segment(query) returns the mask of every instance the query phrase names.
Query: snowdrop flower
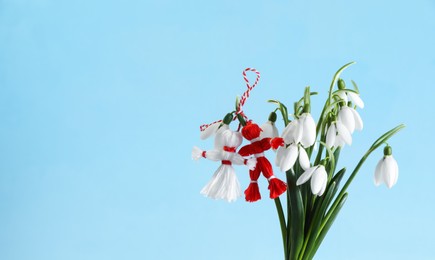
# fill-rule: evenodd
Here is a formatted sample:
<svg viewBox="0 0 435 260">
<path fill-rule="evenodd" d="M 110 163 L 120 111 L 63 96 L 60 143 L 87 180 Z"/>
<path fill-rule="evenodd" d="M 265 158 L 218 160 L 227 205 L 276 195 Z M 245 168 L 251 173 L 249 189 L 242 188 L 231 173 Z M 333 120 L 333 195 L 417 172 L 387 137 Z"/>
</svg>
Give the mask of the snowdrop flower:
<svg viewBox="0 0 435 260">
<path fill-rule="evenodd" d="M 291 169 L 294 165 L 297 159 L 299 158 L 299 162 L 302 168 L 302 169 L 306 170 L 310 167 L 310 163 L 308 155 L 306 152 L 304 148 L 299 145 L 293 143 L 286 148 L 285 147 L 281 147 L 277 150 L 276 165 L 281 168 L 279 169 L 283 172 L 285 172 Z"/>
<path fill-rule="evenodd" d="M 375 170 L 374 181 L 375 185 L 378 186 L 383 183 L 385 183 L 389 189 L 397 183 L 399 170 L 397 162 L 392 155 L 392 150 L 390 146 L 386 146 L 384 149 L 384 156 L 378 163 Z"/>
<path fill-rule="evenodd" d="M 356 130 L 362 130 L 363 128 L 363 123 L 361 118 L 359 114 L 356 110 L 351 107 L 346 106 L 342 106 L 338 114 L 338 120 L 343 123 L 348 130 L 351 134 Z"/>
<path fill-rule="evenodd" d="M 308 169 L 310 166 L 308 155 L 303 147 L 307 147 L 312 146 L 315 142 L 315 137 L 316 129 L 314 121 L 312 117 L 309 113 L 303 113 L 299 119 L 294 121 L 290 122 L 284 130 L 282 136 L 286 144 L 288 144 L 288 147 L 280 147 L 277 152 L 276 162 L 274 163 L 279 167 L 281 171 L 285 172 L 291 169 L 294 165 L 297 159 L 299 158 L 299 162 L 301 166 L 304 170 Z"/>
<path fill-rule="evenodd" d="M 308 181 L 311 177 L 311 183 L 310 181 L 311 189 L 312 193 L 315 195 L 322 196 L 326 189 L 328 176 L 324 166 L 322 165 L 317 165 L 319 166 L 314 166 L 307 169 L 298 179 L 296 183 L 297 186 L 301 185 Z"/>
<path fill-rule="evenodd" d="M 316 126 L 313 118 L 310 113 L 305 112 L 298 119 L 302 133 L 302 137 L 300 141 L 300 142 L 304 147 L 308 147 L 312 146 L 315 142 L 316 134 Z"/>
<path fill-rule="evenodd" d="M 326 138 L 326 146 L 330 148 L 333 147 L 341 147 L 345 144 L 351 145 L 352 143 L 352 138 L 351 134 L 344 124 L 339 120 L 337 120 L 331 124 L 327 131 Z"/>
<path fill-rule="evenodd" d="M 279 136 L 278 130 L 275 124 L 277 116 L 275 112 L 272 112 L 269 117 L 268 121 L 260 127 L 262 130 L 260 137 L 261 139 L 266 138 L 274 138 Z"/>
<path fill-rule="evenodd" d="M 364 108 L 364 103 L 360 96 L 354 92 L 348 91 L 340 91 L 339 90 L 338 95 L 345 103 L 352 102 L 357 106 L 361 108 L 361 109 Z M 339 79 L 337 83 L 338 83 L 338 88 L 341 90 L 345 89 L 345 84 L 344 80 L 340 79 Z"/>
</svg>

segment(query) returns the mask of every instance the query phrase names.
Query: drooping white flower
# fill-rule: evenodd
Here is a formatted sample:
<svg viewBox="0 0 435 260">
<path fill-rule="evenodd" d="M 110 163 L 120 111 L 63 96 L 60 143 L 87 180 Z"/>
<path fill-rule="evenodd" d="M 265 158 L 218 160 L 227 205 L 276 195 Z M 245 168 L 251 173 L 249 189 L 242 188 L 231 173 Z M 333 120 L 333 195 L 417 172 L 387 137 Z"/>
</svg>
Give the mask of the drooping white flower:
<svg viewBox="0 0 435 260">
<path fill-rule="evenodd" d="M 260 136 L 261 139 L 266 138 L 271 138 L 278 137 L 279 135 L 277 127 L 276 127 L 274 122 L 270 121 L 265 122 L 260 128 L 262 129 Z"/>
<path fill-rule="evenodd" d="M 279 167 L 281 171 L 285 172 L 291 169 L 294 165 L 297 159 L 299 158 L 299 162 L 301 166 L 304 170 L 309 168 L 310 164 L 308 156 L 305 149 L 301 146 L 308 147 L 314 144 L 315 140 L 315 126 L 314 121 L 309 113 L 304 113 L 300 118 L 289 123 L 283 132 L 282 137 L 284 141 L 288 146 L 280 147 L 277 152 L 277 155 L 275 163 Z"/>
<path fill-rule="evenodd" d="M 296 162 L 296 161 L 299 157 L 299 163 L 302 169 L 307 170 L 310 166 L 310 162 L 307 154 L 304 148 L 299 145 L 294 144 L 290 144 L 287 148 L 284 147 L 280 147 L 277 151 L 276 164 L 280 169 L 283 173 L 289 170 L 293 167 Z"/>
<path fill-rule="evenodd" d="M 275 124 L 277 117 L 276 112 L 271 112 L 269 116 L 268 121 L 260 127 L 262 130 L 261 135 L 260 133 L 260 138 L 274 138 L 279 136 L 278 130 Z"/>
<path fill-rule="evenodd" d="M 302 138 L 302 128 L 299 121 L 297 120 L 293 120 L 287 125 L 283 131 L 282 135 L 282 139 L 283 137 L 285 143 L 289 144 L 294 143 L 296 144 L 300 142 Z"/>
<path fill-rule="evenodd" d="M 338 121 L 342 122 L 343 124 L 348 130 L 351 134 L 356 130 L 362 130 L 363 126 L 363 123 L 361 118 L 357 111 L 351 107 L 346 106 L 342 106 L 338 114 Z"/>
<path fill-rule="evenodd" d="M 359 94 L 353 93 L 355 92 L 345 91 L 340 91 L 339 93 L 338 91 L 338 96 L 347 104 L 348 102 L 352 102 L 361 109 L 364 108 L 364 103 L 362 99 L 360 98 Z"/>
<path fill-rule="evenodd" d="M 374 182 L 376 186 L 378 186 L 383 183 L 385 183 L 389 189 L 390 188 L 391 188 L 397 183 L 399 170 L 397 162 L 392 155 L 391 151 L 391 147 L 387 146 L 384 150 L 384 156 L 378 163 L 375 170 L 374 178 Z"/>
<path fill-rule="evenodd" d="M 302 133 L 302 137 L 300 141 L 301 144 L 306 148 L 311 146 L 315 143 L 316 135 L 316 127 L 315 122 L 313 118 L 310 113 L 305 112 L 298 119 Z"/>
<path fill-rule="evenodd" d="M 328 176 L 325 167 L 322 165 L 318 165 L 309 168 L 299 177 L 296 183 L 297 186 L 301 185 L 308 181 L 311 177 L 311 183 L 310 181 L 311 189 L 312 193 L 315 195 L 322 196 L 326 189 Z"/>
<path fill-rule="evenodd" d="M 352 143 L 352 138 L 351 134 L 344 124 L 341 121 L 337 120 L 331 124 L 327 131 L 326 138 L 326 146 L 330 148 L 333 147 L 341 147 L 345 144 L 351 145 Z"/>
<path fill-rule="evenodd" d="M 364 103 L 360 97 L 359 94 L 357 94 L 353 92 L 346 92 L 347 96 L 349 99 L 349 101 L 353 102 L 355 105 L 362 109 L 363 107 L 364 109 Z"/>
</svg>

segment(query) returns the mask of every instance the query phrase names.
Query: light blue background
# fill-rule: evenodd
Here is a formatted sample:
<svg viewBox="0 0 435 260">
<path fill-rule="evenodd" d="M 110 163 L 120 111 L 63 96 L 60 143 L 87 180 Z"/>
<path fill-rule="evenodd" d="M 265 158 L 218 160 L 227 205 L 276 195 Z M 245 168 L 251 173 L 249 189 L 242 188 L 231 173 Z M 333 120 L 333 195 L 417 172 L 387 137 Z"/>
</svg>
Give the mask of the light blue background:
<svg viewBox="0 0 435 260">
<path fill-rule="evenodd" d="M 355 133 L 353 146 L 346 147 L 340 163 L 352 169 L 358 159 L 379 135 L 400 123 L 407 123 L 407 128 L 389 141 L 400 168 L 399 181 L 393 189 L 373 186 L 374 167 L 383 154 L 380 150 L 370 158 L 350 188 L 349 199 L 320 249 L 316 259 L 433 259 L 434 208 L 433 131 L 433 107 L 435 64 L 435 3 L 431 0 L 400 1 L 171 1 L 108 1 L 0 0 L 0 259 L 10 260 L 99 259 L 283 259 L 278 221 L 273 201 L 267 198 L 266 180 L 260 178 L 263 200 L 250 205 L 241 199 L 232 204 L 203 198 L 199 193 L 219 164 L 208 161 L 193 162 L 190 158 L 192 145 L 211 149 L 212 141 L 199 141 L 199 125 L 217 120 L 233 108 L 235 97 L 246 89 L 240 72 L 247 67 L 256 67 L 262 74 L 262 79 L 245 106 L 246 114 L 261 124 L 273 108 L 266 100 L 274 97 L 289 105 L 301 96 L 306 85 L 321 93 L 312 99 L 317 105 L 312 112 L 317 117 L 333 74 L 342 65 L 353 60 L 358 62 L 342 75 L 345 80 L 353 79 L 359 84 L 366 107 L 360 112 L 365 122 L 365 131 Z M 241 167 L 236 169 L 243 188 L 248 184 L 247 170 Z"/>
</svg>

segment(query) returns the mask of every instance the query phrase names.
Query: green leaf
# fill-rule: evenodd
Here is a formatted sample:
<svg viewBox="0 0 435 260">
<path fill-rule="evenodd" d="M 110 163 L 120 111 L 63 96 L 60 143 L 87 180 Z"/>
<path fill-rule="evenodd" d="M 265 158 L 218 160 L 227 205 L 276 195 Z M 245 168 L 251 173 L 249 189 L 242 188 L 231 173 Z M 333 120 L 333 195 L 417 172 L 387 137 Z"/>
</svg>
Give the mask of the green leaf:
<svg viewBox="0 0 435 260">
<path fill-rule="evenodd" d="M 322 226 L 321 231 L 317 238 L 313 247 L 310 251 L 307 258 L 305 259 L 312 259 L 320 246 L 324 238 L 332 225 L 345 202 L 347 198 L 348 194 L 344 193 L 340 200 L 338 205 L 332 213 L 330 217 L 331 218 L 325 219 L 325 223 L 322 223 Z"/>
<path fill-rule="evenodd" d="M 285 218 L 283 211 L 282 205 L 279 197 L 275 199 L 274 199 L 278 215 L 280 224 L 283 242 L 284 250 L 285 257 L 287 258 L 287 251 L 288 253 L 287 246 L 287 231 L 286 227 Z"/>
<path fill-rule="evenodd" d="M 306 247 L 304 255 L 307 256 L 312 249 L 315 244 L 315 242 L 321 230 L 320 229 L 324 215 L 329 204 L 334 194 L 335 186 L 336 188 L 336 184 L 335 182 L 331 182 L 328 187 L 327 194 L 322 197 L 321 198 L 320 203 L 318 203 L 318 206 L 314 208 L 313 213 L 314 211 L 315 216 L 310 226 L 310 231 L 307 238 L 306 239 Z"/>
<path fill-rule="evenodd" d="M 296 259 L 302 247 L 304 239 L 304 205 L 302 197 L 300 188 L 296 184 L 297 177 L 295 173 L 290 170 L 286 172 L 287 179 L 288 211 L 288 220 L 288 227 L 290 232 L 287 233 L 288 238 L 287 238 L 289 254 L 289 259 Z"/>
</svg>

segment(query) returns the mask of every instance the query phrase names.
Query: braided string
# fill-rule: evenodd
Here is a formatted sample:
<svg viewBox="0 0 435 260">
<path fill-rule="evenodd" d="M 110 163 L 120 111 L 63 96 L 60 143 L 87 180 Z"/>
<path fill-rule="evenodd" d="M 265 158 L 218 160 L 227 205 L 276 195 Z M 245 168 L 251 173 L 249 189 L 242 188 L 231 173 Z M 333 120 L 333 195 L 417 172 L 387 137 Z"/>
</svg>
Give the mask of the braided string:
<svg viewBox="0 0 435 260">
<path fill-rule="evenodd" d="M 246 101 L 249 97 L 252 90 L 258 84 L 260 77 L 260 72 L 258 71 L 254 68 L 246 68 L 242 73 L 244 80 L 246 83 L 247 89 L 243 94 L 240 99 L 236 112 L 236 116 L 233 119 L 233 121 L 237 119 L 237 115 L 241 115 L 245 118 L 247 119 L 246 115 L 243 112 L 242 108 Z M 249 71 L 253 72 L 256 74 L 256 78 L 255 82 L 251 85 L 250 84 L 246 74 Z M 214 122 L 209 124 L 204 124 L 200 126 L 200 131 L 203 131 L 213 124 L 220 122 L 222 122 L 222 120 L 218 120 Z"/>
</svg>

